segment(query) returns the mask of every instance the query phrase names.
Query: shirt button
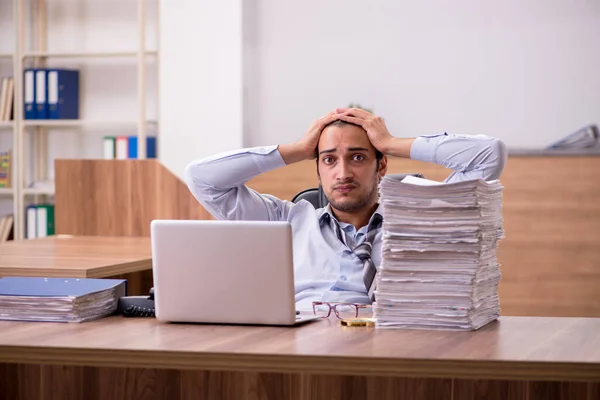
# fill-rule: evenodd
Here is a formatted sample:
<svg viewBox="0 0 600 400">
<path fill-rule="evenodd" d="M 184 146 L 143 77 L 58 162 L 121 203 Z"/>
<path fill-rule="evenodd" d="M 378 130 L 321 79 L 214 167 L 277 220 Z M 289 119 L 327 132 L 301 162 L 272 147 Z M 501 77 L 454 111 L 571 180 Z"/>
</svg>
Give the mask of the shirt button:
<svg viewBox="0 0 600 400">
<path fill-rule="evenodd" d="M 347 279 L 347 277 L 343 275 L 339 278 L 343 281 L 346 281 Z"/>
</svg>

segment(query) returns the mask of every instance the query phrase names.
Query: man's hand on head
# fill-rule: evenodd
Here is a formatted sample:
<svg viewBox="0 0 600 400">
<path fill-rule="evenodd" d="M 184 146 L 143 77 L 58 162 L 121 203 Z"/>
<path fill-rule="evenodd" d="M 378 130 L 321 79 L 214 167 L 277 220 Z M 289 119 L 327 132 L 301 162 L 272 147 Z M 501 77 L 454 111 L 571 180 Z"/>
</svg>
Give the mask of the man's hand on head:
<svg viewBox="0 0 600 400">
<path fill-rule="evenodd" d="M 314 159 L 320 136 L 325 127 L 332 122 L 339 119 L 339 114 L 337 111 L 333 111 L 312 122 L 302 138 L 294 143 L 279 145 L 278 149 L 285 163 L 289 164 L 309 159 Z"/>
<path fill-rule="evenodd" d="M 314 159 L 315 150 L 317 149 L 319 141 L 320 136 L 325 127 L 329 124 L 339 119 L 339 114 L 336 110 L 329 113 L 312 122 L 305 134 L 299 141 L 300 145 L 304 147 L 307 157 L 305 158 Z"/>
<path fill-rule="evenodd" d="M 387 154 L 392 144 L 393 137 L 388 130 L 382 117 L 380 117 L 360 108 L 339 108 L 335 111 L 339 113 L 339 119 L 362 127 L 366 132 L 373 146 L 382 153 Z"/>
<path fill-rule="evenodd" d="M 392 136 L 388 130 L 383 118 L 375 115 L 365 110 L 357 108 L 339 108 L 335 111 L 339 113 L 338 119 L 360 126 L 365 130 L 371 143 L 377 150 L 386 155 L 398 157 L 409 158 L 412 145 L 414 138 L 397 138 Z"/>
</svg>

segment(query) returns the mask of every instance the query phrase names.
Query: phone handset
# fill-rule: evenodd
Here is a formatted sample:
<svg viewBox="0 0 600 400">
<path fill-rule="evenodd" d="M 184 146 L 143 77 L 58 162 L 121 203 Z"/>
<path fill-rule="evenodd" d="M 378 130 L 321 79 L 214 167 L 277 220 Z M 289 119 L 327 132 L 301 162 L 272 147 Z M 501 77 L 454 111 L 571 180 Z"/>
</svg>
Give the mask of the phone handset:
<svg viewBox="0 0 600 400">
<path fill-rule="evenodd" d="M 121 314 L 125 317 L 155 317 L 154 296 L 154 290 L 152 287 L 150 290 L 149 296 L 127 296 L 119 298 L 117 312 Z"/>
</svg>

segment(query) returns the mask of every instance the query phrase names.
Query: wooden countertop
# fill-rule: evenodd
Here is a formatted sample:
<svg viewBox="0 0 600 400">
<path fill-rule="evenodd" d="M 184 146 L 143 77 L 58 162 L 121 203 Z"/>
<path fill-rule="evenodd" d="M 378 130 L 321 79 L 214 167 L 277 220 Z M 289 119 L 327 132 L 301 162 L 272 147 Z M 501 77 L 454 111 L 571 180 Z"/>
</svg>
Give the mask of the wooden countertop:
<svg viewBox="0 0 600 400">
<path fill-rule="evenodd" d="M 600 318 L 505 317 L 475 332 L 400 330 L 387 330 L 372 328 L 342 327 L 336 319 L 322 320 L 291 328 L 283 327 L 177 324 L 161 323 L 154 319 L 113 316 L 101 320 L 77 324 L 16 322 L 0 321 L 0 363 L 43 363 L 77 365 L 157 368 L 238 370 L 251 371 L 332 373 L 350 375 L 415 376 L 491 379 L 574 380 L 600 381 Z"/>
<path fill-rule="evenodd" d="M 59 277 L 81 277 L 94 278 L 111 276 L 151 269 L 151 246 L 149 237 L 115 237 L 59 235 L 37 239 L 5 242 L 0 244 L 0 276 L 36 276 Z"/>
</svg>

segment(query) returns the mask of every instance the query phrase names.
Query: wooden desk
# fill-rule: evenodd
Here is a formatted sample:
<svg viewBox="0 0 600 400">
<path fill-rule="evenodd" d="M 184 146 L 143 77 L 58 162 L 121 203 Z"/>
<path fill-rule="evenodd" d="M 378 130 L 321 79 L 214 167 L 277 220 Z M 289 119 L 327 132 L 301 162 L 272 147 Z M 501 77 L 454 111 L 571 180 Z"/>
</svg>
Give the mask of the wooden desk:
<svg viewBox="0 0 600 400">
<path fill-rule="evenodd" d="M 0 244 L 0 276 L 32 276 L 98 278 L 113 277 L 128 279 L 128 294 L 147 294 L 151 283 L 151 270 L 152 266 L 150 237 L 112 237 L 59 235 L 46 238 L 8 242 Z"/>
<path fill-rule="evenodd" d="M 152 319 L 127 319 L 119 316 L 81 324 L 0 322 L 0 387 L 0 398 L 21 399 L 31 398 L 58 399 L 220 399 L 392 399 L 598 399 L 600 395 L 600 319 L 528 317 L 505 317 L 475 332 L 380 330 L 373 328 L 342 328 L 335 319 L 323 320 L 295 328 L 212 325 L 164 324 Z"/>
</svg>

